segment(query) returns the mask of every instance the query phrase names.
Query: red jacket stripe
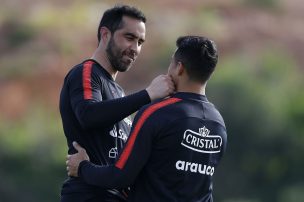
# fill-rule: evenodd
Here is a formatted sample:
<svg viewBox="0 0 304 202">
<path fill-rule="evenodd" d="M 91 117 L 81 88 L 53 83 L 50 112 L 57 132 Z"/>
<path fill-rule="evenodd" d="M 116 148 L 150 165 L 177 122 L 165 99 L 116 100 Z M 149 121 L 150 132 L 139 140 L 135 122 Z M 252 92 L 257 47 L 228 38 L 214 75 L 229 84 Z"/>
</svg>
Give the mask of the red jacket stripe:
<svg viewBox="0 0 304 202">
<path fill-rule="evenodd" d="M 92 99 L 92 91 L 91 78 L 91 74 L 93 62 L 92 61 L 88 61 L 84 63 L 83 72 L 83 83 L 84 95 L 84 99 L 86 100 L 88 99 Z"/>
<path fill-rule="evenodd" d="M 140 130 L 147 118 L 157 110 L 165 106 L 181 101 L 181 99 L 177 98 L 170 98 L 163 101 L 150 106 L 144 111 L 134 127 L 133 131 L 129 137 L 128 141 L 120 156 L 118 161 L 116 162 L 115 166 L 120 169 L 124 169 L 123 168 L 131 153 L 137 136 Z"/>
</svg>

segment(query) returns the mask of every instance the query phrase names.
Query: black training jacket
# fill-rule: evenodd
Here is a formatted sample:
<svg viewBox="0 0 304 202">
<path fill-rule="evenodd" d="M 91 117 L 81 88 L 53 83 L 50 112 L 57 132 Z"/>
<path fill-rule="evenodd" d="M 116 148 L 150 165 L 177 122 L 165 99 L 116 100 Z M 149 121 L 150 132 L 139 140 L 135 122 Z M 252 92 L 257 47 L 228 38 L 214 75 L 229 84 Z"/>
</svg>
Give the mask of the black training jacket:
<svg viewBox="0 0 304 202">
<path fill-rule="evenodd" d="M 126 143 L 130 130 L 132 122 L 128 116 L 135 112 L 144 105 L 150 102 L 149 95 L 145 89 L 129 96 L 125 96 L 121 87 L 117 84 L 106 70 L 94 60 L 87 60 L 82 63 L 72 68 L 65 78 L 60 97 L 60 110 L 64 132 L 67 140 L 69 154 L 76 153 L 71 143 L 76 140 L 80 145 L 86 149 L 92 163 L 99 165 L 110 165 L 114 163 L 119 153 Z M 64 182 L 61 193 L 63 194 L 82 193 L 84 198 L 93 198 L 96 196 L 102 196 L 103 189 L 99 187 L 86 184 L 81 178 L 69 178 Z M 116 191 L 111 190 L 108 194 L 116 193 Z"/>
<path fill-rule="evenodd" d="M 95 165 L 88 161 L 80 162 L 79 175 L 86 183 L 107 188 L 118 188 L 132 185 L 128 201 L 142 202 L 157 201 L 173 201 L 188 202 L 193 201 L 208 202 L 212 202 L 212 178 L 226 148 L 227 137 L 225 125 L 222 117 L 214 105 L 209 102 L 205 96 L 197 94 L 180 92 L 171 97 L 148 105 L 142 108 L 137 114 L 134 120 L 131 132 L 125 148 L 121 152 L 117 161 L 114 165 L 103 166 Z"/>
</svg>

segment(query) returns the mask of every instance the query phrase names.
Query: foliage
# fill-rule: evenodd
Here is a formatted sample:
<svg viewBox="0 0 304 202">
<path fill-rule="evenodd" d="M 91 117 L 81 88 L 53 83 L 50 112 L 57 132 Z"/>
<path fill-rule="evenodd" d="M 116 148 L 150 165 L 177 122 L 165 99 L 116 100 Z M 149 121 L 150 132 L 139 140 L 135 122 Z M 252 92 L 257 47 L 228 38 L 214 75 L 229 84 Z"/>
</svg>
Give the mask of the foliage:
<svg viewBox="0 0 304 202">
<path fill-rule="evenodd" d="M 304 176 L 300 171 L 304 164 L 299 155 L 304 152 L 303 143 L 304 145 L 303 120 L 304 109 L 302 105 L 297 105 L 293 103 L 304 103 L 304 94 L 301 89 L 304 83 L 300 71 L 295 65 L 287 53 L 278 52 L 274 51 L 270 52 L 266 50 L 259 55 L 254 62 L 248 63 L 249 59 L 243 56 L 236 56 L 225 59 L 209 84 L 209 96 L 219 108 L 225 118 L 228 130 L 228 150 L 216 176 L 215 189 L 218 200 L 226 202 L 231 197 L 233 201 L 279 201 L 283 198 L 287 199 L 302 198 L 304 194 L 296 190 L 301 189 L 302 180 Z M 298 195 L 292 197 L 291 192 Z M 289 188 L 295 185 L 295 190 Z M 285 188 L 289 191 L 282 192 Z M 246 200 L 240 200 L 246 196 Z"/>
<path fill-rule="evenodd" d="M 179 1 L 183 8 L 179 8 L 175 1 L 170 9 L 165 8 L 166 2 L 159 0 L 152 3 L 145 2 L 149 17 L 149 36 L 137 65 L 136 73 L 127 75 L 124 87 L 140 85 L 158 72 L 165 73 L 172 53 L 175 47 L 174 43 L 177 36 L 188 34 L 197 34 L 211 36 L 218 43 L 220 50 L 220 62 L 215 73 L 207 86 L 208 99 L 214 103 L 222 113 L 228 130 L 228 149 L 215 175 L 214 190 L 215 201 L 224 202 L 293 202 L 304 201 L 304 175 L 301 169 L 304 165 L 301 155 L 304 153 L 304 101 L 302 60 L 294 57 L 304 47 L 291 37 L 302 39 L 300 25 L 293 29 L 285 27 L 281 30 L 273 24 L 260 24 L 264 28 L 245 26 L 250 32 L 244 32 L 243 26 L 254 20 L 255 15 L 262 14 L 262 19 L 271 20 L 271 13 L 262 12 L 279 12 L 280 2 L 275 0 L 254 0 L 232 1 L 228 3 L 211 1 L 201 4 L 190 1 L 185 4 Z M 59 94 L 58 83 L 62 81 L 67 69 L 77 61 L 90 56 L 96 45 L 96 27 L 102 10 L 108 7 L 111 1 L 92 1 L 85 3 L 78 1 L 45 1 L 31 5 L 26 3 L 15 4 L 5 0 L 0 10 L 0 48 L 0 84 L 8 84 L 19 83 L 12 88 L 17 95 L 20 84 L 28 84 L 22 89 L 28 91 L 30 100 L 24 114 L 17 118 L 7 118 L 1 110 L 0 117 L 0 201 L 10 202 L 29 201 L 59 201 L 60 187 L 66 176 L 65 166 L 66 144 L 57 107 L 49 106 L 52 102 L 58 103 L 58 97 L 53 100 L 45 95 L 55 91 Z M 1 104 L 9 96 L 3 92 L 5 85 L 0 85 L 1 96 L 0 107 L 16 109 L 12 106 Z M 269 39 L 277 39 L 277 34 L 285 45 L 275 47 L 274 43 L 266 44 Z M 289 13 L 284 13 L 273 18 L 283 17 L 282 26 L 288 20 Z M 290 24 L 297 21 L 296 17 L 299 13 L 292 14 Z M 41 75 L 53 77 L 51 83 L 46 79 Z M 288 37 L 283 34 L 288 29 Z M 246 53 L 246 47 L 252 51 Z M 248 7 L 241 11 L 244 5 Z M 6 10 L 5 5 L 11 7 Z"/>
<path fill-rule="evenodd" d="M 0 175 L 2 179 L 0 185 L 0 201 L 14 202 L 23 201 L 59 201 L 60 186 L 66 175 L 64 161 L 65 153 L 65 141 L 63 137 L 61 126 L 58 115 L 53 112 L 48 111 L 46 107 L 34 105 L 38 103 L 33 103 L 33 105 L 28 111 L 23 120 L 16 122 L 9 122 L 2 119 L 0 123 L 0 160 L 1 164 L 0 171 Z M 18 194 L 15 193 L 18 189 Z"/>
<path fill-rule="evenodd" d="M 277 6 L 278 0 L 245 0 L 246 3 L 252 5 L 253 5 L 264 8 L 272 8 Z"/>
</svg>

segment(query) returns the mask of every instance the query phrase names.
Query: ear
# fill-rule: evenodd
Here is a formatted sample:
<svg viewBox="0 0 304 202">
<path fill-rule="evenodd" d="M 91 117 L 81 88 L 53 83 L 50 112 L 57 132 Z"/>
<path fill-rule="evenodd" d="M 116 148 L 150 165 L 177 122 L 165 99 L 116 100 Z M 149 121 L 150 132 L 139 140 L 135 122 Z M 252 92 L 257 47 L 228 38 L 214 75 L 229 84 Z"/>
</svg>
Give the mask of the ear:
<svg viewBox="0 0 304 202">
<path fill-rule="evenodd" d="M 111 37 L 111 33 L 109 29 L 106 27 L 101 27 L 99 31 L 100 31 L 101 40 L 103 44 L 107 44 Z"/>
<path fill-rule="evenodd" d="M 178 62 L 177 67 L 177 75 L 180 76 L 184 73 L 185 69 L 183 64 L 180 62 Z"/>
</svg>

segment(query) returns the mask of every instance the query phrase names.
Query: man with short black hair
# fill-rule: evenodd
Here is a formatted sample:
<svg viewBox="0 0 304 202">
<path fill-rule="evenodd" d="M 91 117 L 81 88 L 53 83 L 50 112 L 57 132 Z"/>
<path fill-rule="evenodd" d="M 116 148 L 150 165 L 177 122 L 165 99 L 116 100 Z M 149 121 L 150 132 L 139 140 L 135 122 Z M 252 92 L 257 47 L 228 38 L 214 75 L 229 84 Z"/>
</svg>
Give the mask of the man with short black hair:
<svg viewBox="0 0 304 202">
<path fill-rule="evenodd" d="M 101 166 L 93 164 L 83 148 L 75 142 L 72 142 L 78 153 L 67 156 L 67 163 L 68 175 L 78 177 L 89 184 L 109 188 L 117 188 L 132 185 L 128 201 L 138 202 L 161 201 L 213 202 L 212 191 L 212 178 L 219 163 L 226 149 L 227 137 L 226 129 L 223 118 L 213 104 L 208 101 L 205 94 L 205 89 L 207 82 L 214 70 L 218 60 L 218 53 L 214 42 L 204 37 L 194 36 L 184 36 L 177 40 L 177 49 L 173 55 L 167 74 L 172 77 L 175 84 L 177 93 L 167 98 L 152 103 L 140 109 L 136 116 L 126 145 L 120 154 L 118 159 L 114 165 Z"/>
<path fill-rule="evenodd" d="M 145 25 L 146 19 L 141 11 L 133 7 L 122 5 L 110 9 L 105 12 L 101 20 L 98 30 L 98 46 L 91 58 L 73 67 L 66 77 L 62 89 L 60 97 L 60 109 L 64 131 L 69 148 L 68 153 L 72 154 L 76 152 L 72 145 L 73 140 L 79 142 L 87 151 L 92 163 L 99 165 L 112 165 L 115 161 L 119 153 L 126 143 L 130 130 L 132 122 L 128 116 L 135 112 L 141 107 L 156 99 L 166 97 L 174 91 L 174 85 L 171 79 L 168 75 L 161 75 L 155 78 L 147 88 L 129 96 L 125 96 L 123 90 L 115 81 L 118 72 L 125 72 L 131 67 L 140 52 L 145 39 Z M 100 187 L 88 184 L 80 178 L 70 177 L 63 184 L 61 192 L 61 202 L 79 202 L 124 201 L 126 196 L 123 190 L 100 188 Z"/>
</svg>

